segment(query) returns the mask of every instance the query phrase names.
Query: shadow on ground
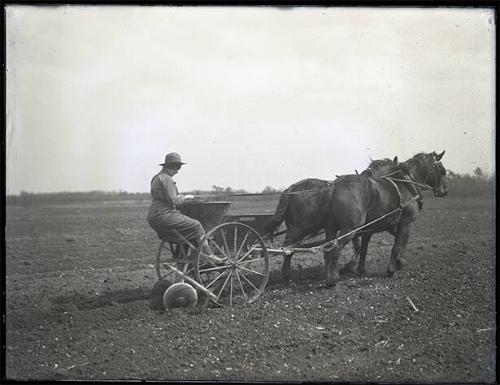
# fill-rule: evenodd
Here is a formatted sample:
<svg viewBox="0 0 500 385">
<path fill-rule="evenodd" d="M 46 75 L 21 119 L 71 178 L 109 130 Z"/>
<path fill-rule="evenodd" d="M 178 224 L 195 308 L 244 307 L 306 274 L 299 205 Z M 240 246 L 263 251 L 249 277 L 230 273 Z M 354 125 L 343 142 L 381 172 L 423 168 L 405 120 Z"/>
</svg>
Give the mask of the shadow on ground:
<svg viewBox="0 0 500 385">
<path fill-rule="evenodd" d="M 126 303 L 141 300 L 150 299 L 152 292 L 151 288 L 136 288 L 134 289 L 124 289 L 111 292 L 96 296 L 89 296 L 78 294 L 60 296 L 49 298 L 49 301 L 57 307 L 63 308 L 69 305 L 74 305 L 79 310 L 87 310 L 122 303 Z"/>
</svg>

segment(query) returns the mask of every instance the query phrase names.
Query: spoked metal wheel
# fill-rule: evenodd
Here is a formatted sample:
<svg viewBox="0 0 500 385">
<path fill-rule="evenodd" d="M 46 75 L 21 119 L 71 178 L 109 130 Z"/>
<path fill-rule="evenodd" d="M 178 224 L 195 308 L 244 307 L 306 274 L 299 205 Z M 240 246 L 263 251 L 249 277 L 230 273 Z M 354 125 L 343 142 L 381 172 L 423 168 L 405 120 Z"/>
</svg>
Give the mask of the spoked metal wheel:
<svg viewBox="0 0 500 385">
<path fill-rule="evenodd" d="M 188 261 L 190 261 L 189 257 L 190 251 L 189 246 L 180 244 L 173 244 L 167 241 L 161 241 L 158 249 L 156 261 L 156 272 L 159 280 L 168 280 L 173 283 L 184 281 L 183 277 L 169 268 L 169 264 L 185 274 L 192 276 L 194 275 L 194 269 L 193 264 Z"/>
<path fill-rule="evenodd" d="M 244 224 L 236 222 L 227 222 L 216 227 L 206 234 L 204 238 L 208 241 L 209 251 L 204 247 L 199 247 L 197 251 L 194 264 L 196 277 L 199 283 L 212 292 L 216 297 L 215 303 L 225 306 L 232 306 L 252 303 L 259 297 L 264 290 L 268 280 L 270 271 L 269 258 L 266 246 L 259 234 L 252 228 Z"/>
</svg>

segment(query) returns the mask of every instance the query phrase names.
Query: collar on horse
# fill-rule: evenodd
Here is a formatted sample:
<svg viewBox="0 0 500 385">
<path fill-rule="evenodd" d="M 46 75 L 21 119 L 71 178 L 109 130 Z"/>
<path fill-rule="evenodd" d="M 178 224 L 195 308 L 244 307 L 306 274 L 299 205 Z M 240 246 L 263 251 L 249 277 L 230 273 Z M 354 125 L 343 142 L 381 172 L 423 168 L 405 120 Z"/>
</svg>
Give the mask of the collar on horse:
<svg viewBox="0 0 500 385">
<path fill-rule="evenodd" d="M 391 173 L 381 177 L 380 178 L 390 182 L 395 189 L 398 195 L 399 199 L 399 207 L 402 208 L 403 204 L 401 194 L 399 188 L 395 182 L 402 182 L 407 184 L 408 189 L 413 196 L 414 197 L 418 197 L 417 202 L 419 209 L 422 210 L 423 206 L 423 197 L 419 188 L 426 189 L 433 189 L 433 187 L 427 184 L 421 184 L 416 181 L 411 172 L 404 176 L 403 179 L 390 177 L 399 171 L 395 171 Z"/>
</svg>

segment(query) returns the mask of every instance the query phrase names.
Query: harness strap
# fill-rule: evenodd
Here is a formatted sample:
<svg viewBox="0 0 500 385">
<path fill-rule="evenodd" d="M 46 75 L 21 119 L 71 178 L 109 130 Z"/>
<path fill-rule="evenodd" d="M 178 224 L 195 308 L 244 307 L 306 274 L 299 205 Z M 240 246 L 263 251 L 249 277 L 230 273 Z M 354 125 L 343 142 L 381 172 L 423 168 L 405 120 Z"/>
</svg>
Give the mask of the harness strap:
<svg viewBox="0 0 500 385">
<path fill-rule="evenodd" d="M 374 179 L 383 179 L 389 182 L 395 189 L 399 198 L 399 207 L 384 215 L 354 230 L 321 245 L 309 248 L 308 250 L 315 253 L 321 250 L 324 251 L 330 251 L 338 247 L 338 241 L 343 238 L 355 233 L 363 232 L 365 228 L 385 218 L 398 212 L 400 216 L 403 209 L 407 206 L 416 201 L 418 203 L 420 210 L 422 207 L 422 202 L 423 198 L 417 186 L 422 186 L 427 188 L 431 188 L 431 186 L 421 184 L 415 181 L 413 175 L 410 174 L 407 178 L 411 180 L 404 179 L 390 178 L 388 177 L 396 173 L 390 173 L 385 176 Z M 410 191 L 414 197 L 403 204 L 401 193 L 395 181 L 403 182 L 411 185 L 414 189 Z M 292 244 L 287 246 L 293 252 L 295 246 L 303 242 L 304 238 Z M 289 229 L 287 229 L 273 235 L 280 235 L 286 232 Z M 318 232 L 314 237 L 320 235 L 325 231 Z M 306 239 L 311 238 L 314 236 L 310 236 L 305 238 Z"/>
<path fill-rule="evenodd" d="M 416 180 L 411 171 L 409 171 L 408 176 L 408 177 L 412 183 L 412 185 L 415 189 L 416 191 L 414 195 L 418 195 L 422 197 L 421 191 L 420 191 L 419 187 L 422 187 Z M 426 189 L 431 189 L 432 187 L 426 183 L 427 179 L 427 177 L 424 182 L 424 185 Z"/>
<path fill-rule="evenodd" d="M 231 197 L 236 196 L 234 197 L 245 196 L 256 196 L 279 195 L 301 195 L 305 193 L 312 193 L 319 192 L 331 189 L 334 185 L 334 181 L 327 181 L 327 186 L 322 188 L 301 190 L 289 192 L 285 191 L 281 192 L 257 193 L 232 193 L 210 194 L 198 194 L 193 197 L 199 198 L 222 197 Z"/>
<path fill-rule="evenodd" d="M 387 177 L 384 177 L 383 179 L 389 182 L 395 189 L 398 195 L 399 199 L 399 210 L 398 212 L 399 216 L 397 221 L 396 230 L 395 229 L 396 233 L 399 227 L 399 222 L 401 217 L 402 211 L 403 206 L 401 193 L 398 187 L 395 182 L 391 179 Z"/>
<path fill-rule="evenodd" d="M 402 208 L 397 208 L 374 220 L 368 223 L 367 223 L 360 227 L 334 239 L 322 245 L 315 247 L 311 248 L 311 251 L 314 253 L 320 250 L 325 251 L 330 251 L 338 247 L 338 241 L 344 238 L 356 233 L 365 228 L 377 222 L 382 220 L 387 217 L 396 213 L 397 212 L 401 212 L 405 207 L 418 200 L 420 196 L 415 196 L 403 204 Z"/>
<path fill-rule="evenodd" d="M 404 179 L 394 178 L 388 178 L 387 176 L 383 177 L 385 179 L 406 183 L 409 190 L 411 194 L 415 197 L 417 197 L 416 201 L 417 201 L 419 209 L 422 210 L 423 204 L 423 197 L 419 188 L 420 187 L 426 187 L 426 189 L 429 189 L 433 187 L 427 185 L 423 185 L 415 181 L 415 179 L 411 173 L 410 171 L 409 175 L 404 175 Z M 390 175 L 394 174 L 395 173 L 391 173 Z"/>
<path fill-rule="evenodd" d="M 425 190 L 434 190 L 435 188 L 426 183 L 428 176 L 426 179 L 424 183 L 424 184 L 417 182 L 411 172 L 410 172 L 408 176 L 410 180 L 391 177 L 392 180 L 407 183 L 412 184 L 417 187 L 419 187 Z M 393 172 L 385 175 L 379 178 L 385 178 L 395 174 L 399 172 L 397 171 Z M 419 190 L 417 194 L 420 194 Z"/>
<path fill-rule="evenodd" d="M 396 191 L 398 195 L 399 201 L 399 208 L 402 208 L 403 203 L 402 202 L 402 197 L 399 189 L 395 182 L 391 179 L 387 177 L 385 177 L 381 178 L 387 181 L 393 186 Z"/>
</svg>

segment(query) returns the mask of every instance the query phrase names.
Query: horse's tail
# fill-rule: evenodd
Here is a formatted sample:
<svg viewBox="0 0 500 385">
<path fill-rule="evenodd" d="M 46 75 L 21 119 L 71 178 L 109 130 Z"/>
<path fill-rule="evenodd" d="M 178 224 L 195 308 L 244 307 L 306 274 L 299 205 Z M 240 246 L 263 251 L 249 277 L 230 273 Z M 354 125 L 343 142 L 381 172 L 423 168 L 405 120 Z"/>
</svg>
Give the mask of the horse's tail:
<svg viewBox="0 0 500 385">
<path fill-rule="evenodd" d="M 269 222 L 264 228 L 266 237 L 272 238 L 275 231 L 281 224 L 284 221 L 288 206 L 288 203 L 290 195 L 286 193 L 292 189 L 288 188 L 284 192 L 280 197 L 278 205 L 273 216 Z"/>
<path fill-rule="evenodd" d="M 308 178 L 295 183 L 284 190 L 280 197 L 278 205 L 273 216 L 264 229 L 264 237 L 272 239 L 275 231 L 286 218 L 287 215 L 290 201 L 291 193 L 302 191 L 320 191 L 332 185 L 332 182 L 314 178 Z"/>
</svg>

